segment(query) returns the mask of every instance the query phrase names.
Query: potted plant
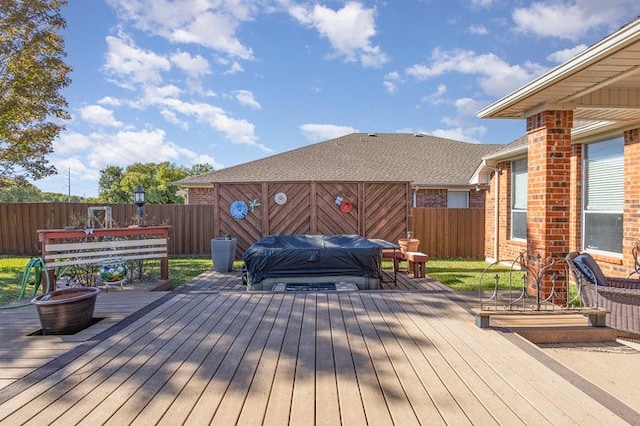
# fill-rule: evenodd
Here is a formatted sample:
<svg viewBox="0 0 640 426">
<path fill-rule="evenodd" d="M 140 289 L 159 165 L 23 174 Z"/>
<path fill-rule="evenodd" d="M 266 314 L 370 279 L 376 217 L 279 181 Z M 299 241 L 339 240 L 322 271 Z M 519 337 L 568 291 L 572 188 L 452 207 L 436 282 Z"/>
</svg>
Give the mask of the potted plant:
<svg viewBox="0 0 640 426">
<path fill-rule="evenodd" d="M 92 322 L 96 298 L 100 290 L 95 287 L 77 287 L 73 288 L 58 290 L 42 294 L 32 299 L 32 304 L 36 305 L 39 316 L 43 334 L 73 334 L 89 326 Z"/>
</svg>

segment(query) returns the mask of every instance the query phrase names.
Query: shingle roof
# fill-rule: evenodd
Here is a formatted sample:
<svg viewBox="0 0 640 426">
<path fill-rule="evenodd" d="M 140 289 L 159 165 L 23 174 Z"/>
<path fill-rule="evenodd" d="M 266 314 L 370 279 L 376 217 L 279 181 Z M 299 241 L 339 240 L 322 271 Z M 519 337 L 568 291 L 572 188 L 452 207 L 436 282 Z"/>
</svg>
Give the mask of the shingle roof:
<svg viewBox="0 0 640 426">
<path fill-rule="evenodd" d="M 401 134 L 377 134 L 355 133 L 349 135 L 292 150 L 239 165 L 192 177 L 179 181 L 179 185 L 189 187 L 207 186 L 213 183 L 269 182 L 280 181 L 374 181 L 411 182 L 416 185 L 435 186 L 469 186 L 469 179 L 483 156 L 494 152 L 503 146 L 495 144 L 473 144 L 425 135 Z"/>
</svg>

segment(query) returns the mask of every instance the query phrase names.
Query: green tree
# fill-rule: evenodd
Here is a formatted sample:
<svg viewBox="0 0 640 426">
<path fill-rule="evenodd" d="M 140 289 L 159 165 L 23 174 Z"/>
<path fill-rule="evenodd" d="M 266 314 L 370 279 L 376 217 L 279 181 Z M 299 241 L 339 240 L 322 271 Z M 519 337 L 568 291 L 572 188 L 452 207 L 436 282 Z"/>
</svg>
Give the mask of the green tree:
<svg viewBox="0 0 640 426">
<path fill-rule="evenodd" d="M 19 181 L 21 182 L 2 185 L 0 187 L 0 202 L 9 203 L 18 203 L 41 202 L 43 201 L 42 196 L 42 192 L 35 186 L 29 183 Z"/>
<path fill-rule="evenodd" d="M 136 163 L 129 166 L 125 169 L 115 166 L 109 166 L 100 171 L 99 188 L 99 197 L 103 202 L 118 203 L 133 203 L 133 192 L 138 185 L 145 189 L 147 202 L 157 204 L 181 204 L 185 201 L 182 196 L 177 195 L 178 188 L 173 182 L 180 180 L 188 176 L 188 168 L 176 166 L 168 162 L 160 163 Z"/>
<path fill-rule="evenodd" d="M 188 176 L 196 176 L 214 171 L 214 167 L 210 164 L 206 163 L 199 163 L 194 165 L 188 169 Z"/>
<path fill-rule="evenodd" d="M 55 167 L 51 166 L 46 157 L 52 150 L 52 142 L 64 128 L 60 121 L 71 118 L 66 110 L 67 102 L 59 91 L 69 85 L 71 68 L 64 63 L 64 40 L 58 32 L 67 25 L 60 11 L 61 7 L 67 4 L 67 0 L 0 0 L 0 179 L 32 178 L 38 179 L 55 173 Z"/>
</svg>

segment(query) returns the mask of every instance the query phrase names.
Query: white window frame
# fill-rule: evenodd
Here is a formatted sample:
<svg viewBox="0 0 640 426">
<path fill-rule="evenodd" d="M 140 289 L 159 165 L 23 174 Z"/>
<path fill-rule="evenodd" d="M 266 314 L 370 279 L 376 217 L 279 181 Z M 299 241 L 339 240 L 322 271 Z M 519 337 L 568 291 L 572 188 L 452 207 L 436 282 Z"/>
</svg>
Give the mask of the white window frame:
<svg viewBox="0 0 640 426">
<path fill-rule="evenodd" d="M 586 251 L 605 254 L 609 256 L 622 257 L 624 228 L 623 218 L 624 206 L 624 141 L 623 136 L 611 139 L 603 140 L 583 145 L 582 174 L 582 249 Z M 620 238 L 614 249 L 611 243 L 600 246 L 591 240 L 597 239 L 599 234 L 588 229 L 589 221 L 597 220 L 598 215 L 600 220 L 604 219 L 615 226 L 610 226 L 600 233 L 608 238 L 615 237 Z M 589 176 L 589 169 L 603 178 L 597 181 L 593 191 L 590 187 L 590 183 L 595 178 Z M 604 154 L 598 153 L 596 149 L 604 150 Z M 606 152 L 607 148 L 615 152 Z M 614 232 L 619 235 L 613 235 Z"/>
<path fill-rule="evenodd" d="M 447 190 L 447 208 L 469 208 L 469 191 Z M 460 198 L 455 197 L 452 199 L 451 194 L 455 194 L 458 196 L 463 195 L 464 199 L 463 206 L 457 205 L 458 202 L 461 201 Z M 455 204 L 451 202 L 455 202 Z"/>
<path fill-rule="evenodd" d="M 527 237 L 527 202 L 528 192 L 527 188 L 528 182 L 528 157 L 517 159 L 511 162 L 511 191 L 510 214 L 510 239 L 518 241 L 526 241 Z M 524 216 L 524 235 L 515 235 L 514 230 L 515 216 Z M 520 170 L 523 162 L 524 164 L 524 169 Z M 525 180 L 523 181 L 517 181 L 518 178 Z M 524 190 L 524 194 L 520 193 Z M 519 162 L 520 167 L 517 167 Z"/>
</svg>

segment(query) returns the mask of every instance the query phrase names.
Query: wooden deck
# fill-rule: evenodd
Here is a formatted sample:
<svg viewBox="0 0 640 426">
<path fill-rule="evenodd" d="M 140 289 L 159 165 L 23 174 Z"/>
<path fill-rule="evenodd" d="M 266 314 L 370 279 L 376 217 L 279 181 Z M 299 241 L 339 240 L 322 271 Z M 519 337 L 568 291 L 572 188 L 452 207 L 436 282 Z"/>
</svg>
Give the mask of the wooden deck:
<svg viewBox="0 0 640 426">
<path fill-rule="evenodd" d="M 117 322 L 110 317 L 73 337 L 24 337 L 8 324 L 26 324 L 36 318 L 34 309 L 1 312 L 0 343 L 2 371 L 13 368 L 12 378 L 4 377 L 0 391 L 0 424 L 167 424 L 374 425 L 451 424 L 640 424 L 640 395 L 634 389 L 640 378 L 640 352 L 618 350 L 626 365 L 591 364 L 591 370 L 627 369 L 623 382 L 599 386 L 602 378 L 590 377 L 586 365 L 594 359 L 571 356 L 577 348 L 539 347 L 503 329 L 478 329 L 464 301 L 431 279 L 412 279 L 401 273 L 397 289 L 377 291 L 272 293 L 243 291 L 239 273 L 221 274 L 210 271 L 170 294 L 113 291 L 99 296 L 96 316 L 122 305 L 134 315 L 127 317 L 122 307 Z"/>
</svg>

